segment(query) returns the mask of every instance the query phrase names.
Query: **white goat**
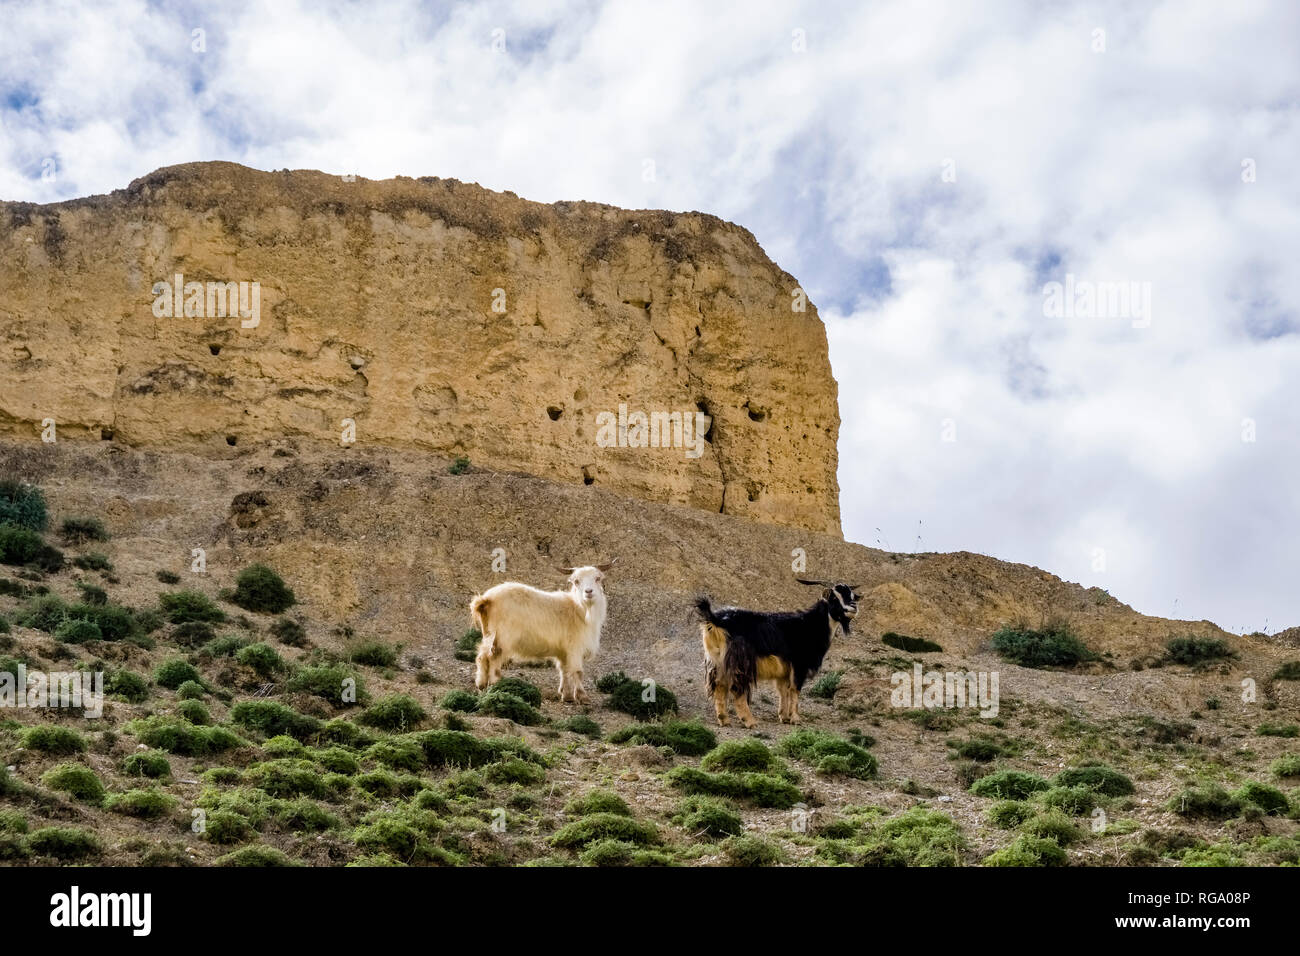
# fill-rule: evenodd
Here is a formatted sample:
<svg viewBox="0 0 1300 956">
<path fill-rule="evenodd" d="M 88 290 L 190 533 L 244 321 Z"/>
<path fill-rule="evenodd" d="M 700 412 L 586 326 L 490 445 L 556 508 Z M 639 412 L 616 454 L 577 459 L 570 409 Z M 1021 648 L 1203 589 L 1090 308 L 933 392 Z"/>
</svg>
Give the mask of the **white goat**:
<svg viewBox="0 0 1300 956">
<path fill-rule="evenodd" d="M 561 569 L 569 573 L 568 590 L 546 592 L 518 582 L 504 582 L 471 599 L 470 612 L 482 635 L 476 662 L 476 686 L 481 689 L 500 680 L 503 668 L 515 660 L 555 660 L 560 677 L 559 695 L 562 701 L 585 702 L 588 697 L 582 685 L 585 662 L 598 651 L 607 606 L 602 584 L 605 573 L 616 561 L 603 565 Z"/>
</svg>

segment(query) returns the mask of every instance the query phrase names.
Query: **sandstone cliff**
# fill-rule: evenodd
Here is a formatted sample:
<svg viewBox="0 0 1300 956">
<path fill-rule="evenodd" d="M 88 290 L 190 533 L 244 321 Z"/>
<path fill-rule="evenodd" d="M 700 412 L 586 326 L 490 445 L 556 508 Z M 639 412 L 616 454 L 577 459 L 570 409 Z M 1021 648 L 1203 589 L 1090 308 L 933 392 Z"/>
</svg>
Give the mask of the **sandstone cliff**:
<svg viewBox="0 0 1300 956">
<path fill-rule="evenodd" d="M 599 485 L 620 493 L 839 535 L 836 440 L 839 420 L 823 327 L 814 308 L 792 310 L 796 280 L 770 261 L 748 231 L 708 215 L 619 209 L 585 202 L 545 205 L 446 179 L 351 180 L 312 171 L 261 172 L 225 162 L 164 168 L 112 194 L 49 205 L 0 203 L 0 433 L 34 439 L 44 419 L 54 419 L 60 439 L 94 439 L 220 455 L 289 439 L 340 443 L 346 418 L 355 422 L 356 443 L 468 457 L 475 466 Z M 682 447 L 601 447 L 597 417 L 622 405 L 630 412 L 706 412 L 712 421 L 695 459 Z M 213 313 L 159 317 L 157 287 L 179 274 L 185 283 L 259 283 L 258 324 Z"/>
</svg>

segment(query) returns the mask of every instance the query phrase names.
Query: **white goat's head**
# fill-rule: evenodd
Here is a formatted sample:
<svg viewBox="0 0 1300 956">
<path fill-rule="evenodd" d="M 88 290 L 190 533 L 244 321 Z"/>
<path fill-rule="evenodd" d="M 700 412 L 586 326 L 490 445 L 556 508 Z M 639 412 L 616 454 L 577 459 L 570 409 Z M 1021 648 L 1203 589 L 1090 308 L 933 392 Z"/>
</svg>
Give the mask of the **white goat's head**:
<svg viewBox="0 0 1300 956">
<path fill-rule="evenodd" d="M 603 583 L 606 571 L 616 563 L 617 558 L 604 565 L 560 569 L 569 574 L 568 584 L 570 592 L 576 601 L 585 606 L 589 606 L 604 598 Z"/>
</svg>

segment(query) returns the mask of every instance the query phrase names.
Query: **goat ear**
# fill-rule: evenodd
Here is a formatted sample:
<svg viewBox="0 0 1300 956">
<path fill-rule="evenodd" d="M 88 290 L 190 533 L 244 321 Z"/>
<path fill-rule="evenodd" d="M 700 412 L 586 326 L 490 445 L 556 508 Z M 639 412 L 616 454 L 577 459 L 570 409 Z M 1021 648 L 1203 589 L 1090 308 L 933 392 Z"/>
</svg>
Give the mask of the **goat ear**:
<svg viewBox="0 0 1300 956">
<path fill-rule="evenodd" d="M 604 572 L 608 571 L 620 560 L 616 557 L 607 563 L 596 566 L 599 571 Z"/>
<path fill-rule="evenodd" d="M 823 589 L 822 598 L 829 601 L 833 595 L 833 590 L 828 587 Z"/>
</svg>

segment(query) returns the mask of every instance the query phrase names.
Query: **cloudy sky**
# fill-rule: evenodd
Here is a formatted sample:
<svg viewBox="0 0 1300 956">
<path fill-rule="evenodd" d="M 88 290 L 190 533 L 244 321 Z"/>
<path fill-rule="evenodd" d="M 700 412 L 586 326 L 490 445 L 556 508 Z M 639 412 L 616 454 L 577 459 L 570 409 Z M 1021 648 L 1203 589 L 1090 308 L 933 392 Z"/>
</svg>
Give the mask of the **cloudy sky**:
<svg viewBox="0 0 1300 956">
<path fill-rule="evenodd" d="M 841 404 L 840 484 L 846 537 L 895 550 L 971 550 L 1030 564 L 1111 593 L 1147 613 L 1212 621 L 1242 631 L 1300 625 L 1300 62 L 1300 5 L 1292 2 L 878 3 L 519 2 L 466 5 L 397 2 L 204 4 L 179 2 L 24 3 L 0 2 L 0 198 L 47 201 L 110 191 L 162 165 L 222 158 L 261 168 L 453 177 L 543 201 L 583 198 L 626 206 L 708 211 L 750 227 L 771 257 L 799 278 L 827 324 Z M 1044 289 L 1069 277 L 1071 309 L 1053 310 Z M 1132 303 L 1086 298 L 1103 283 L 1123 283 Z"/>
</svg>

